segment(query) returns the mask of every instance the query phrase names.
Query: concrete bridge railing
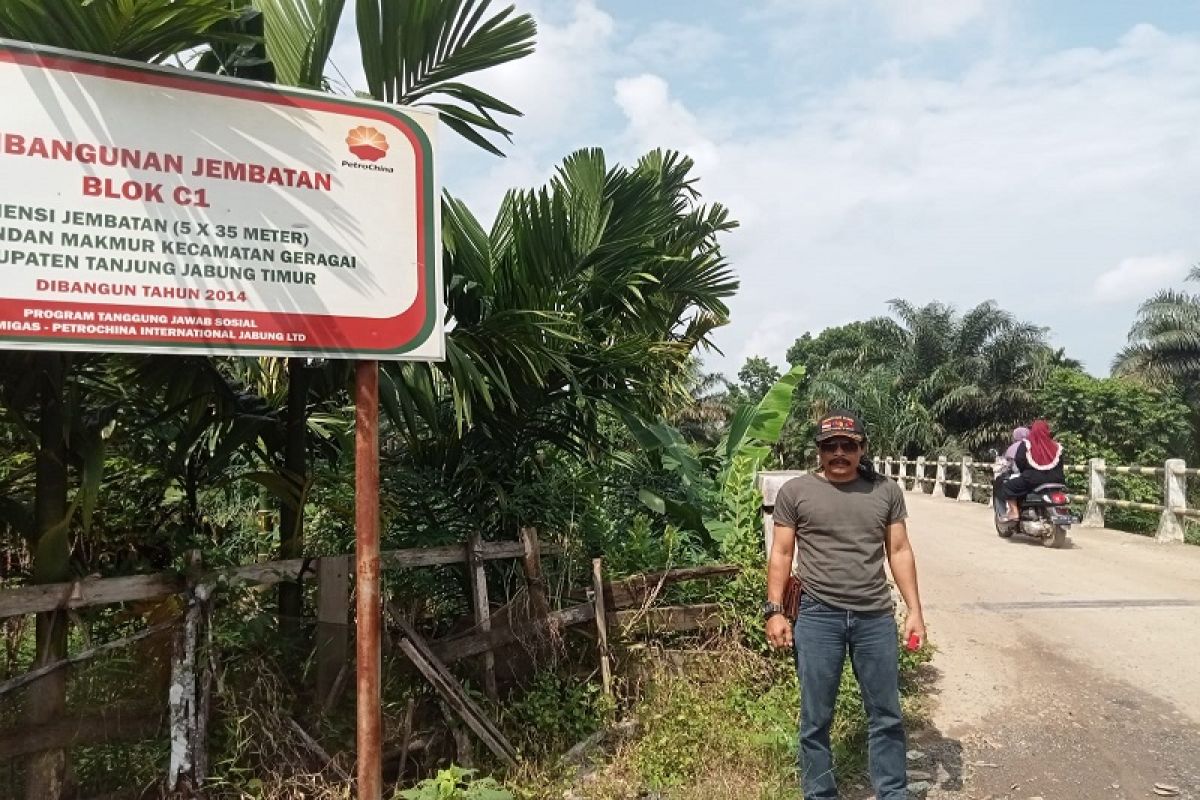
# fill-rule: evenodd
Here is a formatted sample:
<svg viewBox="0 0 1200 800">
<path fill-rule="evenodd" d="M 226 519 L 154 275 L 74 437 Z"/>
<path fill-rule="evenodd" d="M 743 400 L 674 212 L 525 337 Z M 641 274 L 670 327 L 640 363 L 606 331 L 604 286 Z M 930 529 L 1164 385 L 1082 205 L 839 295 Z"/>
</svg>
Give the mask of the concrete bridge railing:
<svg viewBox="0 0 1200 800">
<path fill-rule="evenodd" d="M 1104 509 L 1110 507 L 1157 512 L 1161 515 L 1155 539 L 1165 542 L 1184 542 L 1184 520 L 1189 519 L 1200 520 L 1200 508 L 1189 508 L 1187 504 L 1187 478 L 1200 476 L 1200 469 L 1188 468 L 1183 459 L 1169 459 L 1160 467 L 1136 466 L 1108 466 L 1103 459 L 1091 459 L 1086 464 L 1070 465 L 1065 468 L 1068 474 L 1084 474 L 1087 481 L 1086 494 L 1072 493 L 1072 500 L 1084 504 L 1082 526 L 1098 528 L 1105 526 Z M 946 486 L 958 486 L 957 501 L 972 502 L 978 498 L 990 503 L 992 488 L 991 462 L 976 462 L 969 457 L 951 460 L 943 456 L 927 458 L 923 456 L 914 458 L 888 456 L 876 459 L 876 466 L 882 474 L 898 482 L 906 491 L 925 492 L 937 497 L 946 497 Z M 1136 475 L 1161 478 L 1163 502 L 1159 504 L 1122 500 L 1105 497 L 1106 479 L 1108 475 Z M 948 467 L 956 467 L 961 477 L 958 481 L 948 478 Z"/>
</svg>

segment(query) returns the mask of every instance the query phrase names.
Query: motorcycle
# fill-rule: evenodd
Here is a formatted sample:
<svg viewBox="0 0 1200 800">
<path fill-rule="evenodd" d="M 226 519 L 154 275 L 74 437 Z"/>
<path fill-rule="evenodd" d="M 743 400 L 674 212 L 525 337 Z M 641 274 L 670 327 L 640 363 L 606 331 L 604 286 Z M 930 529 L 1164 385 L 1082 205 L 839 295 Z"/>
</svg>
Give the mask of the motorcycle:
<svg viewBox="0 0 1200 800">
<path fill-rule="evenodd" d="M 1007 509 L 1000 489 L 1011 469 L 1007 460 L 994 449 L 989 452 L 993 459 L 993 499 L 995 528 L 1001 538 L 1010 538 L 1018 532 L 1041 541 L 1044 546 L 1052 548 L 1062 548 L 1066 545 L 1068 531 L 1074 520 L 1069 508 L 1069 500 L 1065 485 L 1057 483 L 1047 483 L 1036 487 L 1024 497 L 1018 500 L 1019 519 L 1015 521 L 1006 521 Z"/>
</svg>

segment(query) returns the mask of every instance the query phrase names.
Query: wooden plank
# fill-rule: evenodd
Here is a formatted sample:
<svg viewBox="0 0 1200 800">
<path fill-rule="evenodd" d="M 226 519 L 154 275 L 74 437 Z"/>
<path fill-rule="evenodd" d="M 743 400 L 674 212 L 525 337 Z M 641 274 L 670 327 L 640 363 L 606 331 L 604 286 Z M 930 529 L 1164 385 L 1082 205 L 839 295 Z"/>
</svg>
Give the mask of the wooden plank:
<svg viewBox="0 0 1200 800">
<path fill-rule="evenodd" d="M 688 581 L 733 576 L 741 572 L 741 567 L 731 564 L 720 564 L 674 569 L 636 575 L 605 583 L 606 608 L 611 611 L 641 607 L 653 598 L 665 586 Z M 580 600 L 584 599 L 584 593 L 576 592 L 572 595 Z"/>
<path fill-rule="evenodd" d="M 608 630 L 620 631 L 631 627 L 652 632 L 677 632 L 719 629 L 723 624 L 721 604 L 704 604 L 692 606 L 675 606 L 621 611 L 608 615 Z M 431 643 L 431 649 L 441 661 L 451 663 L 480 654 L 490 649 L 495 650 L 537 633 L 538 625 L 525 625 L 515 629 L 507 627 L 493 629 L 486 634 L 478 633 L 446 639 Z M 551 613 L 546 620 L 550 626 L 573 627 L 595 620 L 595 605 L 588 603 Z"/>
<path fill-rule="evenodd" d="M 410 749 L 412 746 L 412 732 L 414 721 L 416 702 L 414 698 L 410 697 L 407 703 L 406 711 L 402 728 L 402 735 L 398 773 L 399 777 L 402 779 L 404 775 Z M 387 761 L 387 754 L 385 754 L 384 761 Z"/>
<path fill-rule="evenodd" d="M 531 616 L 538 621 L 543 621 L 551 614 L 548 596 L 548 589 L 542 568 L 541 559 L 542 548 L 538 536 L 537 528 L 532 527 L 521 527 L 519 531 L 519 539 L 523 547 L 522 568 L 525 578 Z"/>
<path fill-rule="evenodd" d="M 685 606 L 672 606 L 653 608 L 642 610 L 630 610 L 617 612 L 611 626 L 622 630 L 637 630 L 644 633 L 660 633 L 683 632 L 699 630 L 716 630 L 723 627 L 722 605 L 713 603 Z"/>
<path fill-rule="evenodd" d="M 349 643 L 350 560 L 345 556 L 319 558 L 317 566 L 317 579 L 318 583 L 316 639 L 317 697 L 323 701 L 330 696 L 335 683 L 344 666 L 348 663 Z"/>
<path fill-rule="evenodd" d="M 459 718 L 446 702 L 440 700 L 438 704 L 440 713 L 445 721 L 455 745 L 455 763 L 466 769 L 473 769 L 475 764 L 474 749 L 474 744 L 469 731 Z"/>
<path fill-rule="evenodd" d="M 602 559 L 597 558 L 592 561 L 593 589 L 593 604 L 598 636 L 597 643 L 603 690 L 605 695 L 612 696 L 612 676 L 608 648 L 607 630 L 608 626 L 602 571 Z"/>
<path fill-rule="evenodd" d="M 483 543 L 480 535 L 477 531 L 470 536 L 466 546 L 468 561 L 468 569 L 472 590 L 472 603 L 475 622 L 478 629 L 485 634 L 491 631 L 490 607 L 485 566 L 481 556 Z M 497 700 L 499 695 L 496 681 L 494 652 L 490 649 L 483 653 L 485 691 L 490 699 Z"/>
<path fill-rule="evenodd" d="M 26 586 L 0 591 L 0 618 L 46 612 L 61 608 L 75 609 L 106 604 L 160 598 L 183 591 L 185 582 L 180 577 L 155 574 L 102 579 L 92 578 L 72 582 Z"/>
<path fill-rule="evenodd" d="M 145 739 L 165 730 L 165 717 L 161 712 L 148 713 L 142 708 L 115 707 L 100 713 L 63 718 L 36 725 L 25 724 L 0 732 L 0 761 L 16 758 L 47 750 L 68 749 L 77 746 Z"/>
<path fill-rule="evenodd" d="M 400 618 L 397 622 L 403 634 L 399 644 L 400 648 L 449 705 L 503 763 L 510 767 L 516 765 L 517 755 L 516 751 L 490 719 L 464 691 L 445 665 L 433 653 L 423 639 L 406 621 Z"/>
<path fill-rule="evenodd" d="M 252 584 L 262 586 L 270 586 L 287 581 L 297 581 L 301 576 L 301 571 L 307 567 L 307 571 L 312 571 L 314 559 L 297 558 L 242 566 L 221 570 L 210 575 L 205 579 L 211 582 L 236 585 L 243 584 Z"/>
<path fill-rule="evenodd" d="M 495 628 L 487 633 L 477 633 L 438 641 L 431 645 L 433 651 L 439 659 L 447 663 L 451 663 L 511 644 L 521 638 L 535 635 L 543 627 L 537 624 L 514 627 Z M 553 626 L 570 627 L 589 622 L 595 618 L 595 608 L 590 604 L 585 604 L 549 614 L 545 623 Z"/>
<path fill-rule="evenodd" d="M 466 555 L 462 545 L 449 545 L 448 546 L 394 551 L 382 554 L 383 565 L 392 568 L 401 568 L 424 567 L 466 562 Z M 485 561 L 521 558 L 524 554 L 523 545 L 519 542 L 486 542 L 481 545 L 480 558 Z M 549 546 L 544 549 L 547 554 L 562 554 L 562 547 Z"/>
<path fill-rule="evenodd" d="M 0 618 L 47 612 L 60 608 L 74 609 L 136 601 L 158 599 L 184 591 L 185 583 L 181 576 L 161 573 L 110 578 L 89 578 L 71 582 L 19 587 L 0 591 Z M 202 576 L 200 582 L 218 586 L 224 583 L 270 585 L 287 580 L 296 580 L 306 563 L 311 567 L 313 559 L 291 559 L 219 570 Z M 424 567 L 465 562 L 466 557 L 463 547 L 457 544 L 443 547 L 410 549 L 382 553 L 383 566 L 394 568 Z M 523 558 L 525 550 L 521 542 L 484 543 L 481 555 L 483 561 Z M 542 554 L 559 556 L 564 551 L 558 545 L 543 545 Z"/>
</svg>

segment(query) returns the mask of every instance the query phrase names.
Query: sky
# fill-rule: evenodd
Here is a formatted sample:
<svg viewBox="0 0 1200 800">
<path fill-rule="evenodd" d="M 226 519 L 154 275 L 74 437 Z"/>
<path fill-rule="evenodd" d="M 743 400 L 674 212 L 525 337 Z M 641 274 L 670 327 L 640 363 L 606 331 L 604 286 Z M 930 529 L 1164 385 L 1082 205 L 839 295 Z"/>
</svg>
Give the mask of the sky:
<svg viewBox="0 0 1200 800">
<path fill-rule="evenodd" d="M 1023 320 L 1050 328 L 1051 342 L 1105 376 L 1141 301 L 1161 288 L 1200 288 L 1183 280 L 1200 253 L 1200 0 L 515 0 L 540 24 L 537 53 L 472 80 L 523 111 L 503 160 L 470 146 L 445 129 L 438 149 L 443 186 L 489 222 L 507 188 L 541 186 L 565 156 L 581 147 L 603 146 L 611 161 L 629 162 L 656 146 L 680 150 L 695 159 L 704 199 L 726 204 L 742 226 L 723 240 L 723 249 L 742 284 L 705 366 L 733 376 L 748 356 L 760 355 L 784 367 L 786 349 L 802 333 L 886 313 L 888 299 L 948 303 L 962 310 L 991 299 Z M 363 86 L 350 4 L 332 59 L 350 85 Z"/>
</svg>

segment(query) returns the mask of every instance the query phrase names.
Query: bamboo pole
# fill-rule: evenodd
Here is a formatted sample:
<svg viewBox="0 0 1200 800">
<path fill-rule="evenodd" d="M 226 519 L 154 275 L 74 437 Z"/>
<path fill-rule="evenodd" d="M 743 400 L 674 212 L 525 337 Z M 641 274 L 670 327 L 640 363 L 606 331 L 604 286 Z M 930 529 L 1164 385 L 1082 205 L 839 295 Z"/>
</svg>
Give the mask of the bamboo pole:
<svg viewBox="0 0 1200 800">
<path fill-rule="evenodd" d="M 612 678 L 608 647 L 607 630 L 608 625 L 607 620 L 602 573 L 602 561 L 599 557 L 593 560 L 593 600 L 598 636 L 598 647 L 603 689 L 606 696 L 612 696 Z"/>
</svg>

